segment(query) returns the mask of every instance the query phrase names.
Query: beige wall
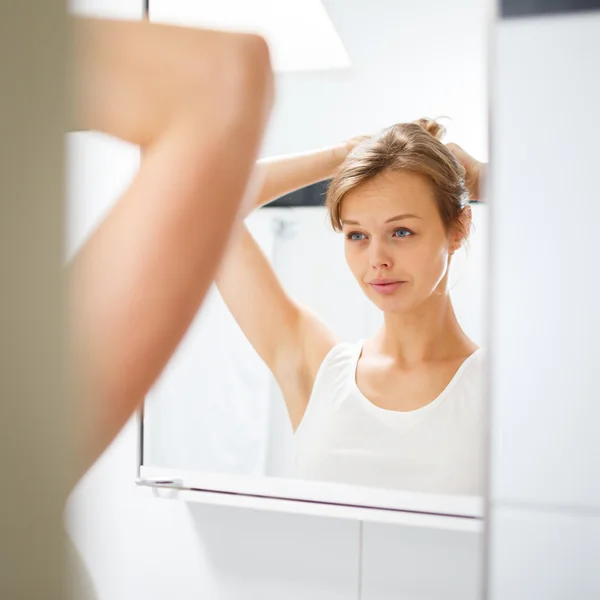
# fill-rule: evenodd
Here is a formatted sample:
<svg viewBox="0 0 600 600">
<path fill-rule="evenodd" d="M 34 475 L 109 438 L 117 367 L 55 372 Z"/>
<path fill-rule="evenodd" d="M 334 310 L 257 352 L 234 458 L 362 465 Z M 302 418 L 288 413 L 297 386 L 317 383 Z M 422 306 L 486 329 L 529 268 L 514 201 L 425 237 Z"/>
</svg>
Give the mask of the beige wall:
<svg viewBox="0 0 600 600">
<path fill-rule="evenodd" d="M 65 598 L 64 545 L 62 514 L 68 479 L 67 457 L 73 455 L 69 450 L 68 405 L 63 387 L 63 302 L 61 281 L 64 167 L 65 59 L 68 44 L 65 5 L 62 0 L 13 0 L 0 4 L 0 393 L 0 597 L 7 600 Z"/>
</svg>

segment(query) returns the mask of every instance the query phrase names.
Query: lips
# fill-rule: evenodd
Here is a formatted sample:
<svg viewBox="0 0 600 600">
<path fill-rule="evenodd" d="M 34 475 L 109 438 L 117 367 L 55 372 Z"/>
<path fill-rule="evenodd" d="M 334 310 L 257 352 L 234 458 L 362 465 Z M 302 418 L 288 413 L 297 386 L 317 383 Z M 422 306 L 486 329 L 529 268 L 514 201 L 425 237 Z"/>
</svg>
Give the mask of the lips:
<svg viewBox="0 0 600 600">
<path fill-rule="evenodd" d="M 369 283 L 373 290 L 383 295 L 391 294 L 398 290 L 406 282 L 397 280 L 385 279 L 377 279 L 379 280 L 374 280 Z"/>
</svg>

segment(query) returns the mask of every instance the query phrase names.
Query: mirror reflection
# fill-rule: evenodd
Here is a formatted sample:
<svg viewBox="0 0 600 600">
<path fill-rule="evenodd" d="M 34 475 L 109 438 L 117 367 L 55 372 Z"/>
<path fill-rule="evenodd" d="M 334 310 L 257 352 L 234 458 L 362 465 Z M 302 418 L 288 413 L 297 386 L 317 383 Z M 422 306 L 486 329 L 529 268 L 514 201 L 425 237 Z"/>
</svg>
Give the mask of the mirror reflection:
<svg viewBox="0 0 600 600">
<path fill-rule="evenodd" d="M 347 55 L 349 64 L 317 66 L 312 53 L 308 69 L 282 67 L 277 76 L 277 105 L 257 168 L 258 203 L 239 219 L 214 287 L 180 347 L 146 401 L 144 415 L 144 465 L 202 473 L 291 479 L 440 494 L 481 495 L 483 487 L 486 245 L 486 208 L 482 193 L 486 159 L 485 42 L 484 9 L 472 0 L 455 0 L 433 22 L 426 5 L 403 2 L 323 2 L 325 19 Z M 154 18 L 203 25 L 200 15 L 155 0 Z M 285 56 L 285 35 L 269 39 L 275 56 Z M 260 10 L 248 28 L 260 31 Z M 309 27 L 303 43 L 311 44 Z"/>
</svg>

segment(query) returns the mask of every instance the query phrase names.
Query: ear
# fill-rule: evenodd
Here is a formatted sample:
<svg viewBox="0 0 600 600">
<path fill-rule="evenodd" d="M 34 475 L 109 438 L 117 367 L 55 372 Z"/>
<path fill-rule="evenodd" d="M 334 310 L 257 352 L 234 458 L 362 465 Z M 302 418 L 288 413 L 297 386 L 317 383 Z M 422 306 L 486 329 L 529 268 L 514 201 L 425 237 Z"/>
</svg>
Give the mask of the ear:
<svg viewBox="0 0 600 600">
<path fill-rule="evenodd" d="M 458 220 L 457 226 L 454 227 L 451 235 L 449 252 L 453 254 L 460 249 L 468 237 L 471 230 L 472 222 L 472 213 L 470 205 L 466 205 L 462 210 Z"/>
</svg>

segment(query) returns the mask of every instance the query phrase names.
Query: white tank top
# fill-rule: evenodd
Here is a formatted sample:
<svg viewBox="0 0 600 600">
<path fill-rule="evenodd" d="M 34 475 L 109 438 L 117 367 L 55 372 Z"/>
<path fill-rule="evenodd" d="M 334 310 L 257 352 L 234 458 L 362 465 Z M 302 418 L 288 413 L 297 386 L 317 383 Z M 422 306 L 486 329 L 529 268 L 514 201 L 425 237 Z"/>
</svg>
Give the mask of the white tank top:
<svg viewBox="0 0 600 600">
<path fill-rule="evenodd" d="M 370 402 L 360 391 L 356 383 L 356 368 L 363 347 L 361 343 L 339 344 L 330 351 L 320 366 L 306 412 L 294 436 L 294 476 L 305 479 L 432 493 L 479 495 L 483 493 L 483 436 L 484 351 L 479 349 L 466 359 L 444 391 L 429 404 L 416 410 L 405 412 L 383 409 Z"/>
</svg>

